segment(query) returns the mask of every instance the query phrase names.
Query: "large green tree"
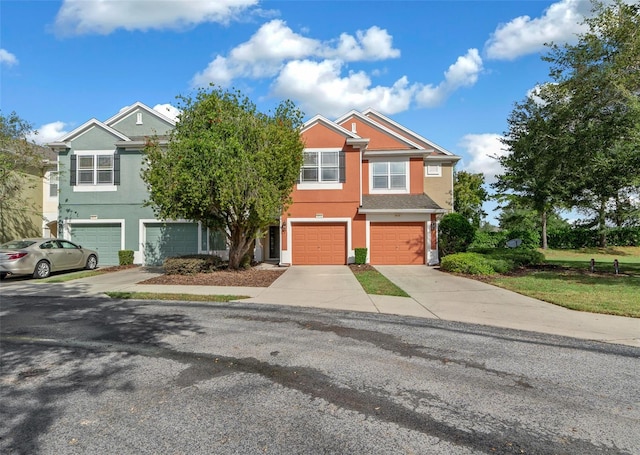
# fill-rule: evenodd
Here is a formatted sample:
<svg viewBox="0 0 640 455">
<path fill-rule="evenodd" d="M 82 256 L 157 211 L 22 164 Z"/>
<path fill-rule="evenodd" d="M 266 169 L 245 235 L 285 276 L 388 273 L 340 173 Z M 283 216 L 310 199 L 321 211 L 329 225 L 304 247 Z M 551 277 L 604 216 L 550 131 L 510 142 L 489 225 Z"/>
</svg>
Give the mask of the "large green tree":
<svg viewBox="0 0 640 455">
<path fill-rule="evenodd" d="M 24 191 L 35 186 L 38 179 L 44 175 L 45 167 L 43 160 L 42 150 L 28 138 L 35 132 L 31 124 L 18 116 L 15 112 L 5 115 L 0 112 L 0 242 L 8 241 L 13 235 L 32 235 L 39 232 L 40 226 L 33 226 L 27 213 L 37 211 L 37 207 L 32 207 L 30 202 L 23 197 Z"/>
<path fill-rule="evenodd" d="M 187 96 L 178 97 L 182 114 L 165 148 L 156 140 L 150 141 L 145 150 L 145 166 L 142 176 L 148 187 L 150 204 L 159 218 L 166 219 L 187 219 L 201 222 L 209 228 L 225 232 L 229 245 L 229 268 L 238 269 L 257 238 L 275 221 L 291 202 L 290 195 L 302 165 L 304 145 L 300 135 L 303 114 L 289 101 L 281 102 L 272 114 L 258 113 L 255 104 L 239 92 L 214 88 L 199 90 L 194 98 Z"/>
<path fill-rule="evenodd" d="M 560 159 L 569 166 L 566 180 L 567 202 L 578 209 L 593 214 L 593 224 L 599 226 L 601 247 L 606 245 L 606 225 L 611 207 L 623 207 L 615 202 L 624 198 L 624 193 L 633 192 L 640 188 L 640 73 L 640 6 L 636 3 L 627 3 L 617 0 L 610 4 L 594 2 L 594 16 L 585 20 L 589 31 L 580 35 L 576 45 L 552 45 L 550 53 L 544 58 L 552 65 L 550 73 L 563 95 L 562 101 L 572 115 L 563 119 L 563 136 L 572 138 L 572 146 Z"/>
<path fill-rule="evenodd" d="M 476 229 L 479 228 L 482 220 L 486 215 L 482 208 L 484 202 L 488 201 L 488 194 L 484 187 L 485 179 L 483 173 L 472 173 L 464 171 L 455 172 L 453 189 L 454 195 L 454 211 L 460 214 L 468 220 Z"/>
<path fill-rule="evenodd" d="M 573 145 L 572 137 L 563 133 L 563 124 L 569 115 L 566 104 L 561 101 L 557 86 L 545 85 L 522 101 L 516 104 L 508 119 L 509 128 L 502 140 L 507 153 L 497 158 L 504 171 L 498 176 L 493 186 L 497 191 L 497 199 L 517 201 L 518 208 L 528 207 L 536 212 L 540 220 L 542 247 L 547 249 L 547 223 L 549 215 L 565 196 L 566 182 L 569 164 L 562 158 Z"/>
</svg>

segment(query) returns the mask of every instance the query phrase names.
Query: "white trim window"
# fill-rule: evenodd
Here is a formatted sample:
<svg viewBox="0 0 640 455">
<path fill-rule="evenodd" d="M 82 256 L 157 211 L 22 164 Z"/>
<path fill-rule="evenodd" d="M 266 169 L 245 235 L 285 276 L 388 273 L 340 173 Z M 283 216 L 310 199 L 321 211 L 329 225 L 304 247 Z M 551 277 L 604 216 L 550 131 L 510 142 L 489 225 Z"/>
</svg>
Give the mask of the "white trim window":
<svg viewBox="0 0 640 455">
<path fill-rule="evenodd" d="M 303 164 L 300 175 L 300 183 L 336 183 L 340 182 L 341 172 L 341 159 L 339 150 L 305 150 Z"/>
<path fill-rule="evenodd" d="M 71 185 L 75 191 L 116 191 L 116 186 L 120 184 L 119 159 L 119 155 L 111 150 L 97 150 L 95 151 L 76 151 L 71 157 Z"/>
<path fill-rule="evenodd" d="M 425 167 L 425 176 L 428 177 L 441 177 L 442 175 L 442 165 L 438 163 L 436 164 L 426 164 Z"/>
<path fill-rule="evenodd" d="M 113 155 L 81 155 L 78 157 L 77 176 L 78 185 L 113 185 L 114 179 L 114 164 Z"/>
<path fill-rule="evenodd" d="M 48 200 L 58 199 L 59 175 L 58 171 L 48 171 L 45 175 L 45 179 L 47 188 L 46 192 Z"/>
<path fill-rule="evenodd" d="M 409 160 L 379 161 L 370 161 L 371 176 L 370 183 L 370 188 L 371 192 L 400 192 L 405 193 L 409 191 L 409 174 L 408 170 Z"/>
</svg>

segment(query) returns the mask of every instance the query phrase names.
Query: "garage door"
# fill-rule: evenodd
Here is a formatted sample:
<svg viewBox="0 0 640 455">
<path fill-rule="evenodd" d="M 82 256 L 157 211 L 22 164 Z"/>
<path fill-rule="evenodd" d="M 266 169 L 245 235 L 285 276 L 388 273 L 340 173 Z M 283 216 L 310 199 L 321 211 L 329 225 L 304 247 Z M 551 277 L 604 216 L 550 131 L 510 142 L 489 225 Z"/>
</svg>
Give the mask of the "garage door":
<svg viewBox="0 0 640 455">
<path fill-rule="evenodd" d="M 294 223 L 292 226 L 292 261 L 294 265 L 331 265 L 346 264 L 346 225 L 339 223 L 322 223 L 300 224 Z"/>
<path fill-rule="evenodd" d="M 370 256 L 370 260 L 372 264 L 383 265 L 398 265 L 421 264 L 425 264 L 425 234 L 424 223 L 371 223 L 370 228 L 371 247 Z"/>
<path fill-rule="evenodd" d="M 99 223 L 95 224 L 80 225 L 74 224 L 71 225 L 71 240 L 76 243 L 84 247 L 95 250 L 98 252 L 100 266 L 110 266 L 119 264 L 118 252 L 121 248 L 121 225 L 110 223 Z"/>
<path fill-rule="evenodd" d="M 164 259 L 168 257 L 185 255 L 198 253 L 198 225 L 194 223 L 152 223 L 145 225 L 144 261 L 146 265 L 162 265 Z"/>
</svg>

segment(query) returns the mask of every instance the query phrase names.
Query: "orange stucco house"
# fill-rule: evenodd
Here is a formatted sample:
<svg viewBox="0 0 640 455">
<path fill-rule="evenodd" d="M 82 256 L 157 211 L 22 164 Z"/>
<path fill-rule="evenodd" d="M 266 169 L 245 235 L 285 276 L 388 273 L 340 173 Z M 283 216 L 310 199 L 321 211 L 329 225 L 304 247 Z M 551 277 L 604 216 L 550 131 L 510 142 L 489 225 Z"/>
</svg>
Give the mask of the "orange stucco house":
<svg viewBox="0 0 640 455">
<path fill-rule="evenodd" d="M 372 109 L 363 112 L 352 111 L 333 121 L 318 115 L 304 124 L 302 135 L 305 142 L 304 161 L 299 180 L 292 194 L 293 203 L 281 217 L 280 226 L 273 226 L 268 235 L 267 255 L 271 258 L 278 258 L 280 265 L 301 265 L 346 264 L 354 262 L 355 248 L 367 247 L 367 262 L 374 265 L 391 264 L 438 264 L 437 231 L 438 220 L 442 215 L 451 211 L 453 203 L 453 167 L 460 158 Z"/>
</svg>

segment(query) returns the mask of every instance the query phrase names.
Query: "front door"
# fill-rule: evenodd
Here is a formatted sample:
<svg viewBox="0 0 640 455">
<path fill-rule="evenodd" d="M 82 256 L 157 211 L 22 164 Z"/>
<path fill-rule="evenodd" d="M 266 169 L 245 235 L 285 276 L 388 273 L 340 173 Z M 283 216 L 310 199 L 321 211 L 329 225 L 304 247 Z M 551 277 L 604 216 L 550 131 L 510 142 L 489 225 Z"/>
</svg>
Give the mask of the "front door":
<svg viewBox="0 0 640 455">
<path fill-rule="evenodd" d="M 278 226 L 269 226 L 269 248 L 268 255 L 269 259 L 279 259 L 280 251 L 280 231 Z"/>
</svg>

